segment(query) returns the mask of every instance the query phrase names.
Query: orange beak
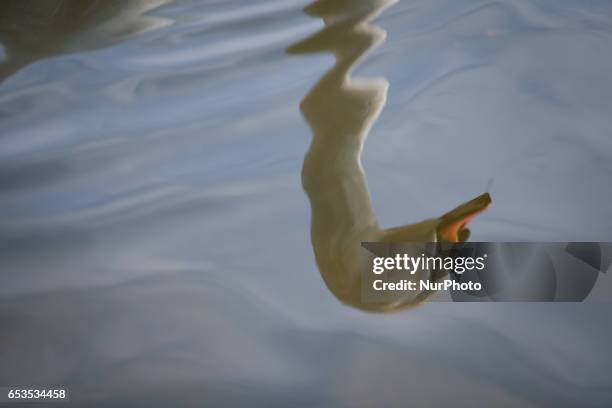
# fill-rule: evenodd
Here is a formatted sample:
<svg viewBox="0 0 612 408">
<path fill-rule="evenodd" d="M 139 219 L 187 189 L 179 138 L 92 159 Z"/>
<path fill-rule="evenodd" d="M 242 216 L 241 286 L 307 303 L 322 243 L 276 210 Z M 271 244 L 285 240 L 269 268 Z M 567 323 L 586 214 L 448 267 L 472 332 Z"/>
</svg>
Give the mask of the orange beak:
<svg viewBox="0 0 612 408">
<path fill-rule="evenodd" d="M 464 242 L 469 238 L 470 232 L 466 227 L 472 219 L 485 210 L 491 205 L 492 200 L 488 193 L 485 193 L 472 200 L 463 204 L 443 215 L 440 219 L 440 223 L 437 228 L 438 239 L 452 242 Z"/>
</svg>

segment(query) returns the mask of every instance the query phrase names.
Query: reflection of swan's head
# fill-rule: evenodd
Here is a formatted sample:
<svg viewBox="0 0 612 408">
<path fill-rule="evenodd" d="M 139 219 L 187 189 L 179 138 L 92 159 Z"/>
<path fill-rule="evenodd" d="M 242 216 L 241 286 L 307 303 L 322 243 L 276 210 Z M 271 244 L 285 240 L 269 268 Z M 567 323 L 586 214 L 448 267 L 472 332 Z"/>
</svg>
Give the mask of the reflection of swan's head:
<svg viewBox="0 0 612 408">
<path fill-rule="evenodd" d="M 350 74 L 356 62 L 370 49 L 384 40 L 386 32 L 371 25 L 367 22 L 395 1 L 388 0 L 320 0 L 305 9 L 307 13 L 322 18 L 326 26 L 321 31 L 287 49 L 291 54 L 305 54 L 315 52 L 332 52 L 336 58 L 334 66 L 319 79 L 302 101 L 301 110 L 312 130 L 313 140 L 305 159 L 302 174 L 304 188 L 309 198 L 312 211 L 311 239 L 319 270 L 328 288 L 342 302 L 364 310 L 375 311 L 391 311 L 418 303 L 424 298 L 417 296 L 387 303 L 372 304 L 363 302 L 361 289 L 364 284 L 362 272 L 368 256 L 360 244 L 365 241 L 391 242 L 430 242 L 440 240 L 454 242 L 465 241 L 469 237 L 468 222 L 490 205 L 491 199 L 487 193 L 439 217 L 414 224 L 388 229 L 379 228 L 375 217 L 360 160 L 361 151 L 370 129 L 385 104 L 388 85 L 385 79 L 353 79 Z"/>
<path fill-rule="evenodd" d="M 382 240 L 386 242 L 406 242 L 445 241 L 455 243 L 468 241 L 470 235 L 470 231 L 468 225 L 476 216 L 486 210 L 491 204 L 492 200 L 488 193 L 485 193 L 457 207 L 438 218 L 427 221 L 423 223 L 416 224 L 384 230 L 382 234 Z"/>
</svg>

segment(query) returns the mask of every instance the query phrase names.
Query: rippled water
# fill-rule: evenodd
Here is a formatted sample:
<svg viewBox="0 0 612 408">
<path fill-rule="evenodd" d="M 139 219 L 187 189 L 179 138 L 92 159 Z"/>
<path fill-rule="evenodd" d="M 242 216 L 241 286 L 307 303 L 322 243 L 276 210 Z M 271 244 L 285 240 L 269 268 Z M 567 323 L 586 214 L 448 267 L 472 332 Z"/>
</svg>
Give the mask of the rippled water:
<svg viewBox="0 0 612 408">
<path fill-rule="evenodd" d="M 302 165 L 313 136 L 298 104 L 335 61 L 326 53 L 295 55 L 286 51 L 325 27 L 321 18 L 303 13 L 309 1 L 177 1 L 88 3 L 71 12 L 75 3 L 50 1 L 46 9 L 22 9 L 18 2 L 4 1 L 0 21 L 3 63 L 0 68 L 0 299 L 0 384 L 68 384 L 77 403 L 127 403 L 165 406 L 173 399 L 229 406 L 238 404 L 288 406 L 388 406 L 460 404 L 609 406 L 612 402 L 611 309 L 605 305 L 464 304 L 434 303 L 393 315 L 368 314 L 342 304 L 327 289 L 315 262 L 311 242 L 311 206 L 301 182 Z M 437 216 L 490 188 L 494 206 L 473 223 L 472 240 L 612 240 L 612 115 L 612 7 L 607 1 L 401 1 L 385 9 L 371 24 L 386 32 L 386 39 L 359 61 L 353 78 L 386 78 L 389 84 L 386 103 L 368 135 L 362 157 L 373 209 L 381 226 L 390 227 Z M 336 14 L 352 17 L 382 1 L 322 1 Z M 342 19 L 327 18 L 326 25 L 341 25 Z"/>
</svg>

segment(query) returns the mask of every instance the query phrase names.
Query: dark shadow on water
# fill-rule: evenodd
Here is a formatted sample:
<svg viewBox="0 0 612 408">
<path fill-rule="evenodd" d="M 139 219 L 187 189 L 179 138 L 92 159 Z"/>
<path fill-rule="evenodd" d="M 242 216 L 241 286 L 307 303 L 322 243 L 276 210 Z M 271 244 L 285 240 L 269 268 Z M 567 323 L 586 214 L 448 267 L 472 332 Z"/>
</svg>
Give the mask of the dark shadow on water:
<svg viewBox="0 0 612 408">
<path fill-rule="evenodd" d="M 3 0 L 0 4 L 0 42 L 3 46 L 6 59 L 0 62 L 0 82 L 20 69 L 41 59 L 63 54 L 106 47 L 114 44 L 141 32 L 167 24 L 169 20 L 145 14 L 173 0 Z"/>
</svg>

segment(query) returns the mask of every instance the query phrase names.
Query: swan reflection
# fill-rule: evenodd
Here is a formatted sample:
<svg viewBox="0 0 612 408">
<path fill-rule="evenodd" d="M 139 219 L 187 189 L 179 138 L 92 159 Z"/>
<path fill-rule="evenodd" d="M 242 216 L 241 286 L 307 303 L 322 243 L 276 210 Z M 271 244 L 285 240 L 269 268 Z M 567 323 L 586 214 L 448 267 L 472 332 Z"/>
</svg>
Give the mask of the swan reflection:
<svg viewBox="0 0 612 408">
<path fill-rule="evenodd" d="M 392 242 L 434 242 L 440 240 L 455 242 L 468 240 L 469 230 L 465 227 L 473 217 L 488 207 L 491 201 L 488 194 L 484 194 L 440 217 L 430 219 L 414 224 L 387 229 L 380 228 L 375 217 L 360 159 L 362 148 L 370 129 L 384 106 L 389 85 L 385 79 L 353 79 L 350 74 L 356 63 L 367 51 L 384 41 L 386 34 L 381 28 L 369 24 L 370 20 L 392 4 L 394 0 L 319 0 L 305 8 L 306 14 L 323 19 L 325 27 L 310 37 L 288 48 L 288 54 L 301 54 L 331 52 L 336 58 L 335 65 L 317 82 L 301 102 L 300 109 L 312 131 L 312 143 L 305 157 L 302 172 L 303 187 L 310 201 L 312 214 L 311 229 L 312 246 L 320 272 L 329 290 L 343 303 L 363 310 L 384 312 L 401 309 L 419 303 L 424 297 L 413 293 L 398 301 L 383 303 L 367 303 L 362 300 L 362 269 L 367 255 L 360 245 L 365 241 Z"/>
</svg>

